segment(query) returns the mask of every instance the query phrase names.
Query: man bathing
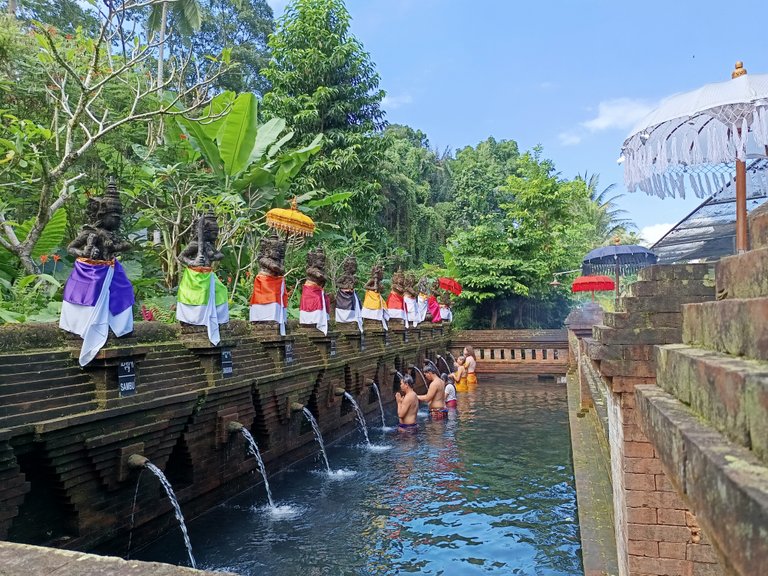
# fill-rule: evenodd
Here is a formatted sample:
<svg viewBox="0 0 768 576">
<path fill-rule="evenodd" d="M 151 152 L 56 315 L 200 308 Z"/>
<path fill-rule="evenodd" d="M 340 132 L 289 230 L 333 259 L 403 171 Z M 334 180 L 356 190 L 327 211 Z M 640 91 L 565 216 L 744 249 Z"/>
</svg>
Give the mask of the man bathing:
<svg viewBox="0 0 768 576">
<path fill-rule="evenodd" d="M 447 412 L 444 397 L 445 383 L 437 374 L 436 368 L 432 364 L 428 364 L 423 367 L 423 372 L 428 384 L 428 389 L 427 394 L 417 396 L 418 400 L 428 402 L 431 419 L 437 420 L 446 418 Z"/>
<path fill-rule="evenodd" d="M 395 398 L 397 403 L 397 410 L 399 421 L 399 429 L 404 430 L 415 429 L 417 425 L 416 422 L 416 417 L 418 409 L 418 398 L 413 389 L 413 380 L 410 375 L 406 375 L 400 378 L 400 391 L 395 394 Z"/>
</svg>

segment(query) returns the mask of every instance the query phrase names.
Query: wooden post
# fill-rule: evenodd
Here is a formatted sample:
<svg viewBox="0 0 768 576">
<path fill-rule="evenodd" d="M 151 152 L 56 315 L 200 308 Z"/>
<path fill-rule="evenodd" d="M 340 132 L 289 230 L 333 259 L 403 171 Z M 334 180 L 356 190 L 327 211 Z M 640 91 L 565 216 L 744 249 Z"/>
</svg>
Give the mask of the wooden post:
<svg viewBox="0 0 768 576">
<path fill-rule="evenodd" d="M 746 161 L 736 160 L 736 176 L 735 180 L 736 188 L 736 249 L 737 253 L 742 253 L 748 250 L 747 218 L 746 197 Z"/>
</svg>

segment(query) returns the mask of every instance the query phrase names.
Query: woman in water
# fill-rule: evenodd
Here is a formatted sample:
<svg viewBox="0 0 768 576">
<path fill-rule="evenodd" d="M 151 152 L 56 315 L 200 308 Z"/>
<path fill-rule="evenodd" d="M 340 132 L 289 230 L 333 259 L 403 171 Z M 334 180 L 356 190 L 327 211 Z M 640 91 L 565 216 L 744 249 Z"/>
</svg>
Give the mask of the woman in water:
<svg viewBox="0 0 768 576">
<path fill-rule="evenodd" d="M 467 370 L 465 364 L 465 357 L 462 355 L 456 359 L 456 370 L 451 374 L 456 384 L 456 391 L 461 392 L 468 392 L 467 377 Z"/>
<path fill-rule="evenodd" d="M 475 353 L 472 346 L 469 345 L 464 348 L 463 353 L 466 361 L 467 381 L 468 390 L 472 390 L 477 387 L 476 366 L 476 360 Z"/>
<path fill-rule="evenodd" d="M 445 392 L 445 404 L 447 408 L 455 409 L 457 405 L 456 389 L 453 375 L 447 375 L 445 381 L 446 381 Z"/>
</svg>

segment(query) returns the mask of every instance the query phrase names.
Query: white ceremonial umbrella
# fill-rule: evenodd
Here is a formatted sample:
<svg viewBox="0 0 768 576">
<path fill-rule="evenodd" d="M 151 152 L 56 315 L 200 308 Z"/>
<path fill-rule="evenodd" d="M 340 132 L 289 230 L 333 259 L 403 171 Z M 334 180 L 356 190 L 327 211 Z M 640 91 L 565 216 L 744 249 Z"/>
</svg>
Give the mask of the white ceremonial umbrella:
<svg viewBox="0 0 768 576">
<path fill-rule="evenodd" d="M 687 175 L 677 170 L 673 175 L 668 172 L 673 167 L 736 162 L 736 247 L 739 252 L 747 250 L 746 191 L 746 158 L 768 157 L 768 74 L 748 75 L 741 62 L 737 62 L 730 81 L 709 84 L 690 92 L 674 95 L 666 99 L 635 127 L 623 144 L 621 161 L 624 166 L 625 183 L 629 191 L 641 190 L 662 197 L 684 195 Z M 689 173 L 687 182 L 697 195 L 703 197 L 707 195 L 700 176 Z"/>
</svg>

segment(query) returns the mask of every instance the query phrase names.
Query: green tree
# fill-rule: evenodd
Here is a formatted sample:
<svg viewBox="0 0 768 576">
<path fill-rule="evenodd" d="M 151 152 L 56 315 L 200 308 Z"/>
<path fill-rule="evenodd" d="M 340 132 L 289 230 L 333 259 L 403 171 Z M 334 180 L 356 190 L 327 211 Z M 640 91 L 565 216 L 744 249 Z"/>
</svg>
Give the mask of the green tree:
<svg viewBox="0 0 768 576">
<path fill-rule="evenodd" d="M 617 208 L 616 201 L 624 195 L 610 195 L 617 185 L 611 184 L 600 191 L 599 174 L 588 175 L 585 171 L 584 176 L 578 175 L 574 181 L 579 184 L 585 186 L 587 194 L 587 202 L 576 208 L 582 218 L 588 222 L 594 227 L 595 245 L 602 245 L 612 240 L 614 236 L 628 233 L 636 229 L 636 225 L 629 219 L 625 217 L 627 211 Z"/>
<path fill-rule="evenodd" d="M 269 63 L 269 49 L 267 45 L 269 36 L 274 30 L 273 11 L 265 0 L 208 0 L 202 4 L 200 31 L 190 38 L 200 69 L 204 71 L 210 64 L 204 55 L 221 53 L 225 48 L 231 48 L 231 60 L 235 65 L 216 83 L 216 88 L 238 92 L 251 92 L 262 95 L 268 90 L 269 84 L 261 71 Z"/>
<path fill-rule="evenodd" d="M 98 20 L 91 12 L 84 9 L 81 3 L 76 0 L 11 0 L 4 3 L 6 12 L 11 15 L 15 15 L 19 20 L 28 23 L 35 21 L 44 23 L 54 27 L 63 33 L 74 33 L 78 26 L 92 33 L 98 29 Z"/>
<path fill-rule="evenodd" d="M 496 141 L 492 136 L 474 148 L 469 146 L 458 150 L 454 159 L 448 163 L 453 178 L 456 210 L 462 222 L 468 224 L 475 222 L 490 214 L 498 212 L 502 203 L 509 201 L 509 196 L 503 189 L 508 177 L 515 174 L 519 153 L 517 142 L 510 140 Z"/>
<path fill-rule="evenodd" d="M 587 199 L 585 186 L 559 180 L 551 162 L 541 158 L 540 149 L 517 158 L 515 174 L 507 176 L 505 185 L 499 188 L 497 198 L 502 199 L 496 211 L 478 217 L 476 224 L 459 232 L 449 241 L 446 253 L 446 263 L 464 287 L 461 298 L 484 308 L 490 317 L 490 327 L 496 328 L 500 307 L 511 300 L 520 303 L 522 298 L 548 299 L 549 288 L 547 284 L 554 272 L 575 267 L 589 247 L 592 227 L 572 217 L 572 205 Z"/>
<path fill-rule="evenodd" d="M 375 216 L 379 203 L 372 200 L 380 190 L 374 175 L 382 154 L 382 140 L 374 134 L 384 126 L 384 114 L 380 106 L 384 93 L 379 87 L 379 77 L 369 55 L 358 40 L 350 33 L 350 17 L 342 0 L 295 0 L 287 9 L 269 43 L 273 58 L 264 73 L 273 88 L 263 97 L 266 115 L 284 118 L 295 131 L 301 144 L 308 144 L 317 133 L 324 133 L 325 141 L 323 151 L 308 164 L 305 174 L 295 182 L 297 189 L 318 190 L 325 194 L 344 192 L 350 193 L 350 201 L 336 205 L 336 211 L 345 213 L 347 227 L 363 226 Z"/>
<path fill-rule="evenodd" d="M 188 86 L 178 83 L 186 74 L 185 66 L 189 59 L 182 52 L 172 74 L 159 84 L 149 69 L 153 48 L 125 26 L 125 21 L 138 18 L 148 2 L 144 0 L 126 0 L 115 7 L 111 4 L 104 5 L 98 34 L 92 38 L 81 28 L 72 35 L 62 35 L 50 26 L 36 26 L 33 33 L 36 44 L 33 80 L 43 77 L 37 88 L 44 93 L 33 118 L 19 116 L 15 93 L 10 98 L 0 123 L 0 155 L 5 161 L 0 170 L 0 184 L 3 188 L 3 200 L 0 204 L 0 246 L 14 254 L 29 273 L 37 269 L 33 257 L 34 250 L 51 218 L 76 195 L 78 184 L 88 175 L 83 170 L 82 159 L 95 152 L 113 135 L 164 115 L 191 114 L 207 102 L 208 87 L 221 70 Z M 162 100 L 157 99 L 157 91 L 177 87 Z M 20 84 L 29 84 L 29 79 L 14 79 Z M 118 156 L 111 161 L 118 163 L 123 160 Z"/>
<path fill-rule="evenodd" d="M 378 216 L 381 232 L 380 236 L 390 235 L 392 246 L 403 251 L 405 257 L 402 264 L 408 267 L 419 266 L 424 263 L 437 263 L 442 259 L 441 249 L 449 232 L 448 212 L 449 203 L 441 201 L 445 199 L 448 176 L 444 161 L 429 147 L 429 141 L 423 132 L 403 125 L 389 125 L 383 133 L 385 148 L 379 174 L 382 204 Z"/>
</svg>

